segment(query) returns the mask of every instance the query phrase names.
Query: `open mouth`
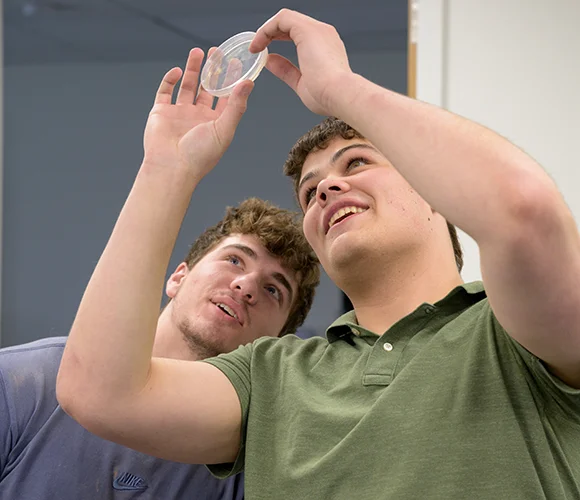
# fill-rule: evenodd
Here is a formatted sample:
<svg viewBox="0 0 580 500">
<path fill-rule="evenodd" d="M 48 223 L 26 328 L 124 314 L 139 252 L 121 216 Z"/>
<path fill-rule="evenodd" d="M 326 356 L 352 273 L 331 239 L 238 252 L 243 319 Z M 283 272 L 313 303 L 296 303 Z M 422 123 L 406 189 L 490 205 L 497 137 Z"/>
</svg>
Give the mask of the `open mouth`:
<svg viewBox="0 0 580 500">
<path fill-rule="evenodd" d="M 239 319 L 237 315 L 230 307 L 225 304 L 221 303 L 217 303 L 216 306 L 229 316 L 239 321 Z"/>
<path fill-rule="evenodd" d="M 328 230 L 335 225 L 343 221 L 349 217 L 364 212 L 369 209 L 353 206 L 348 206 L 342 208 L 332 215 L 329 221 Z"/>
</svg>

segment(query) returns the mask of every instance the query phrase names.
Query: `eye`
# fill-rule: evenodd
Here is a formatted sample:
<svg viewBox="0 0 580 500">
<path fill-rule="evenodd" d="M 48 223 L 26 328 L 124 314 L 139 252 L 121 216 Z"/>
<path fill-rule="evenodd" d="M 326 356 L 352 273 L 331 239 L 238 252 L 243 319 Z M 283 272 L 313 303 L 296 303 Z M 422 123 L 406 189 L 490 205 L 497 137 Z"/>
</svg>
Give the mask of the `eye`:
<svg viewBox="0 0 580 500">
<path fill-rule="evenodd" d="M 265 288 L 269 294 L 271 294 L 276 300 L 280 301 L 281 297 L 281 293 L 279 289 L 275 286 L 271 285 L 269 285 L 265 287 Z"/>
<path fill-rule="evenodd" d="M 361 166 L 363 166 L 369 164 L 369 161 L 362 157 L 357 157 L 349 160 L 347 164 L 346 169 L 347 172 L 354 168 Z"/>
<path fill-rule="evenodd" d="M 307 188 L 305 192 L 305 204 L 308 205 L 312 199 L 316 191 L 317 190 L 313 187 L 309 187 L 311 188 Z"/>
<path fill-rule="evenodd" d="M 311 201 L 314 199 L 316 191 L 316 186 L 312 186 L 310 187 L 304 188 L 302 192 L 303 193 L 305 193 L 300 196 L 300 204 L 302 208 L 303 212 L 305 212 L 310 205 Z"/>
<path fill-rule="evenodd" d="M 226 260 L 230 262 L 236 266 L 240 266 L 242 263 L 239 257 L 238 257 L 234 255 L 228 255 L 226 258 Z"/>
</svg>

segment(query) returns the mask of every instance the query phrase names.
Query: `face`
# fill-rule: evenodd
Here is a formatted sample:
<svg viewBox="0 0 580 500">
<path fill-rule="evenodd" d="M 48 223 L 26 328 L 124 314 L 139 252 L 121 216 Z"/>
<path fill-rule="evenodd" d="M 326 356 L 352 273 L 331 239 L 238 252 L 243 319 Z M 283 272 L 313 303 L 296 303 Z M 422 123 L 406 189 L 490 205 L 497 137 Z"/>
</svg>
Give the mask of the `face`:
<svg viewBox="0 0 580 500">
<path fill-rule="evenodd" d="M 384 156 L 367 141 L 363 139 L 348 140 L 337 138 L 330 142 L 328 147 L 309 154 L 303 166 L 298 193 L 300 204 L 304 213 L 303 229 L 307 239 L 319 258 L 326 271 L 334 281 L 340 284 L 342 278 L 350 274 L 356 275 L 358 263 L 378 262 L 371 257 L 378 257 L 382 265 L 420 250 L 421 245 L 433 230 L 434 213 L 428 205 L 413 189 Z"/>
<path fill-rule="evenodd" d="M 172 299 L 168 307 L 172 322 L 181 332 L 189 343 L 208 356 L 230 351 L 263 336 L 277 337 L 286 322 L 297 292 L 297 284 L 295 274 L 283 267 L 277 257 L 271 255 L 254 235 L 233 235 L 223 240 L 190 270 L 182 263 L 168 281 L 166 293 Z"/>
</svg>

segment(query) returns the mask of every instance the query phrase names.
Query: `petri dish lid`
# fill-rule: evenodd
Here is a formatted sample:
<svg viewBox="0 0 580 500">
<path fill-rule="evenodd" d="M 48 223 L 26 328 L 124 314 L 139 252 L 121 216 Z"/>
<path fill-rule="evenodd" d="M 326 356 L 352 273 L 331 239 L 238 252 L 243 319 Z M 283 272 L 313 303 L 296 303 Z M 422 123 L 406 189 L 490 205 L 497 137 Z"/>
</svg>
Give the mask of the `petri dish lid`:
<svg viewBox="0 0 580 500">
<path fill-rule="evenodd" d="M 267 62 L 268 49 L 255 54 L 249 52 L 248 48 L 255 35 L 253 31 L 238 33 L 220 45 L 206 61 L 201 74 L 201 84 L 208 93 L 217 97 L 229 96 L 237 84 L 245 80 L 255 80 Z"/>
</svg>

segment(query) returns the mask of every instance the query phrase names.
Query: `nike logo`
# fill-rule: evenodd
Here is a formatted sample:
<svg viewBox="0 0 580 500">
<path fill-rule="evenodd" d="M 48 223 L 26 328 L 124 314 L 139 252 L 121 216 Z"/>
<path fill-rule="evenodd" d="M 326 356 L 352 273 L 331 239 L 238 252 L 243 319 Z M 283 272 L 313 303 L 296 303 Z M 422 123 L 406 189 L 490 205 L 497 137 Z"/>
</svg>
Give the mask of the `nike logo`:
<svg viewBox="0 0 580 500">
<path fill-rule="evenodd" d="M 113 484 L 113 488 L 117 490 L 145 490 L 148 486 L 145 480 L 137 475 L 126 472 L 120 472 L 114 479 Z"/>
</svg>

